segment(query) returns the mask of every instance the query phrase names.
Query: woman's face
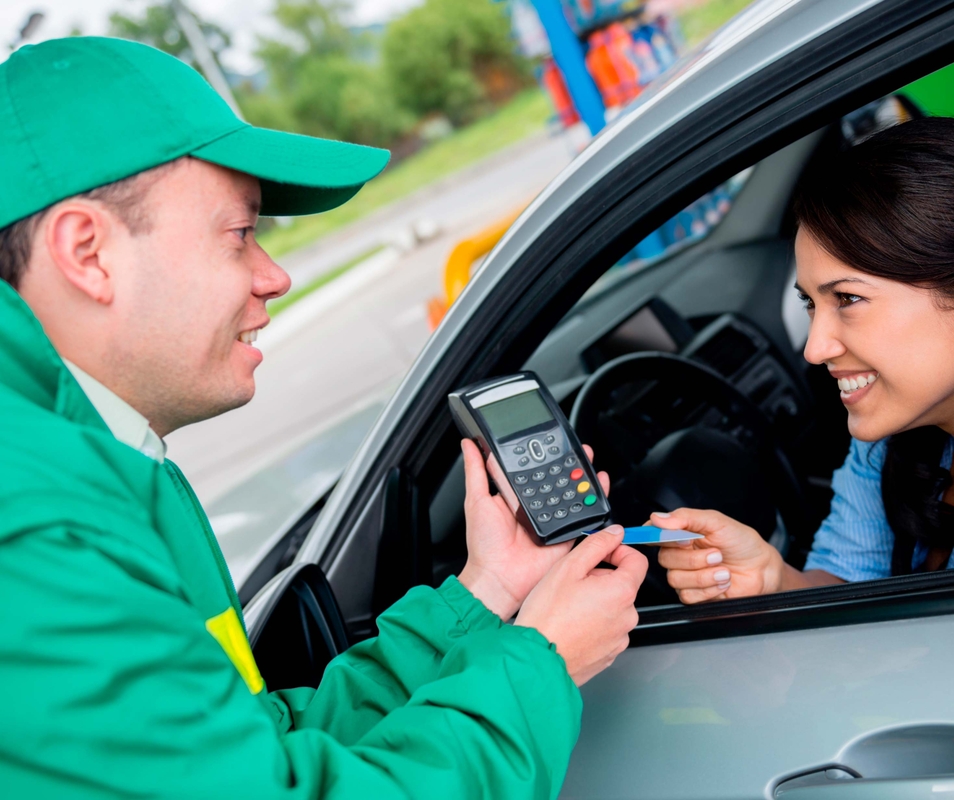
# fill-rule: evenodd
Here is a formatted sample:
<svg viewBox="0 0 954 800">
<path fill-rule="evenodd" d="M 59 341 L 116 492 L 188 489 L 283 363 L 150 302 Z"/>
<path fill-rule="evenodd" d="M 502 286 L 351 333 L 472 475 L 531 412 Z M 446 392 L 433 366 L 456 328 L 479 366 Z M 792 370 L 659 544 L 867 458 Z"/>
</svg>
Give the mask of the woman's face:
<svg viewBox="0 0 954 800">
<path fill-rule="evenodd" d="M 847 266 L 830 255 L 802 228 L 796 238 L 797 285 L 812 322 L 804 354 L 809 363 L 826 365 L 832 377 L 832 391 L 838 391 L 848 411 L 848 425 L 851 436 L 864 441 L 875 441 L 897 432 L 934 424 L 954 434 L 954 311 L 940 307 L 933 292 L 888 279 L 872 276 Z"/>
</svg>

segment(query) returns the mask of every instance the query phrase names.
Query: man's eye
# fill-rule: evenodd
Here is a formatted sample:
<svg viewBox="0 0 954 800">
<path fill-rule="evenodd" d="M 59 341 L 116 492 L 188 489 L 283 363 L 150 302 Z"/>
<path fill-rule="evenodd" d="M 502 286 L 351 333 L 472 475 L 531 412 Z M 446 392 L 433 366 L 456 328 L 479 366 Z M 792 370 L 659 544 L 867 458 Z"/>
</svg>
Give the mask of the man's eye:
<svg viewBox="0 0 954 800">
<path fill-rule="evenodd" d="M 245 227 L 234 230 L 240 238 L 244 241 L 248 235 L 253 229 L 250 225 Z"/>
<path fill-rule="evenodd" d="M 807 310 L 811 310 L 814 308 L 814 304 L 810 297 L 803 293 L 799 292 L 797 296 L 800 302 L 801 301 L 806 309 Z"/>
</svg>

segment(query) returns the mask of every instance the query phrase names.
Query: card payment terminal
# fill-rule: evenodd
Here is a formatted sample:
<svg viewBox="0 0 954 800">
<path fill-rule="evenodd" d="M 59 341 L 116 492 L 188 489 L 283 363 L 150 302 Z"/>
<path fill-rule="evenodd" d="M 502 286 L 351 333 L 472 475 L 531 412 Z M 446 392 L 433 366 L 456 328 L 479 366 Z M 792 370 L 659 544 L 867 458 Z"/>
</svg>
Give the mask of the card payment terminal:
<svg viewBox="0 0 954 800">
<path fill-rule="evenodd" d="M 555 544 L 604 526 L 609 517 L 610 508 L 593 468 L 566 417 L 548 390 L 533 372 L 523 372 L 511 376 L 483 381 L 451 393 L 448 398 L 452 416 L 463 435 L 476 441 L 485 456 L 488 471 L 501 494 L 525 529 L 535 532 L 546 544 Z"/>
</svg>

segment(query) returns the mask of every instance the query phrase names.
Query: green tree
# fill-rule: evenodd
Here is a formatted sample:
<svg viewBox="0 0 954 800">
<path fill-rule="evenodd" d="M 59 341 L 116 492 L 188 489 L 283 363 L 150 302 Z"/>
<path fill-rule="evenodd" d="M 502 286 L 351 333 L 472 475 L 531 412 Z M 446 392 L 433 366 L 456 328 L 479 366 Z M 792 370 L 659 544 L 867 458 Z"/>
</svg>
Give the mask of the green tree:
<svg viewBox="0 0 954 800">
<path fill-rule="evenodd" d="M 375 66 L 357 61 L 354 56 L 361 42 L 341 21 L 341 15 L 351 6 L 341 0 L 278 0 L 273 14 L 285 31 L 281 39 L 261 39 L 257 54 L 266 66 L 270 81 L 271 101 L 264 102 L 260 99 L 246 106 L 250 121 L 268 124 L 256 115 L 263 111 L 274 119 L 279 106 L 284 107 L 294 122 L 294 130 L 311 135 L 344 139 L 372 145 L 385 146 L 407 131 L 414 122 L 413 117 L 396 103 L 388 85 Z"/>
<path fill-rule="evenodd" d="M 401 105 L 417 114 L 444 113 L 456 124 L 469 121 L 479 114 L 501 84 L 516 88 L 527 83 L 528 66 L 516 53 L 511 37 L 509 20 L 503 5 L 487 0 L 428 0 L 389 25 L 383 43 L 383 66 Z"/>
<path fill-rule="evenodd" d="M 112 13 L 109 18 L 109 35 L 146 43 L 185 61 L 198 69 L 191 49 L 177 22 L 170 6 L 164 2 L 147 6 L 141 17 L 135 18 L 119 12 Z M 215 24 L 196 17 L 197 22 L 217 60 L 220 53 L 231 45 L 230 36 L 225 30 Z"/>
</svg>

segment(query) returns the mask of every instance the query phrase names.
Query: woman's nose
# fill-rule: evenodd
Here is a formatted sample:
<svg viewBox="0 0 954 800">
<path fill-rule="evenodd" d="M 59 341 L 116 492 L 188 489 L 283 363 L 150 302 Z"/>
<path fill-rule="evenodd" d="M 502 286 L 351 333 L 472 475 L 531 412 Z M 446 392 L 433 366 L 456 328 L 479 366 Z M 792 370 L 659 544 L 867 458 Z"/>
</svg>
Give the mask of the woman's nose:
<svg viewBox="0 0 954 800">
<path fill-rule="evenodd" d="M 843 355 L 847 350 L 837 335 L 837 329 L 827 320 L 827 316 L 816 312 L 815 316 L 811 323 L 809 330 L 809 335 L 804 348 L 804 357 L 811 364 L 821 364 Z"/>
</svg>

